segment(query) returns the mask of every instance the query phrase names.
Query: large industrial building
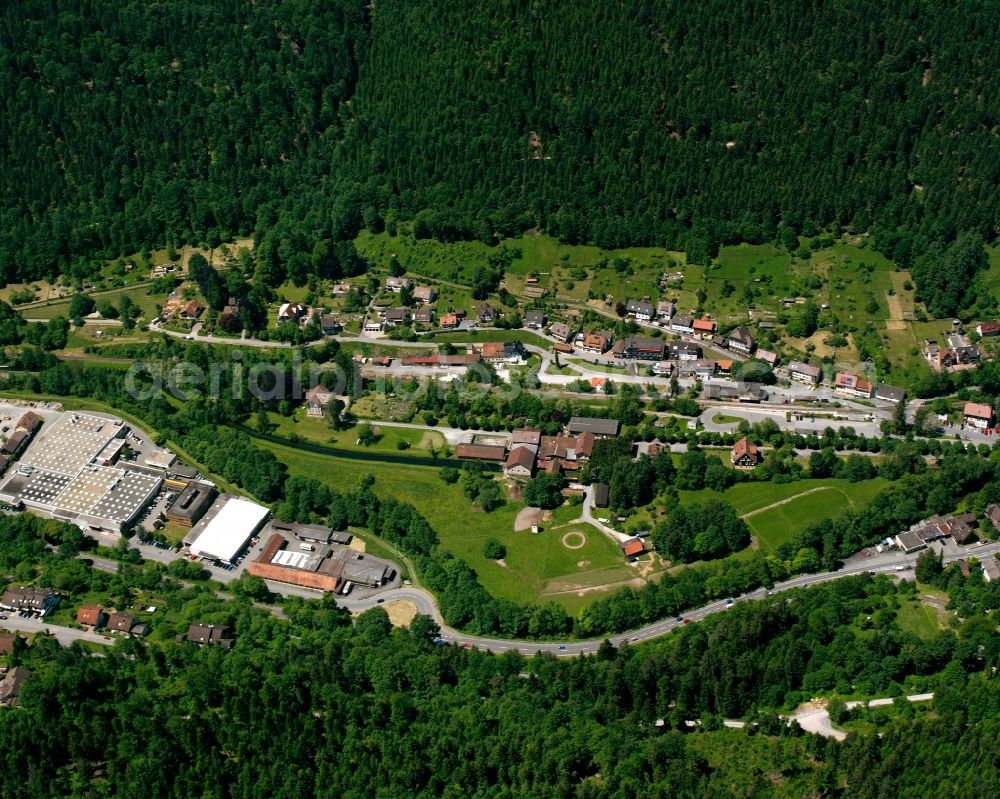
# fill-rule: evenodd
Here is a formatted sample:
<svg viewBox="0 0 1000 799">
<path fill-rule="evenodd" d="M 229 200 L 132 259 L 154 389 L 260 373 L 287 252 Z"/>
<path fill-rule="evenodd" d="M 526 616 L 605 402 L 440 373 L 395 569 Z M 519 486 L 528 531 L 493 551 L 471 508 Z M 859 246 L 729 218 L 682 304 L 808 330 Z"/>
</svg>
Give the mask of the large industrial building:
<svg viewBox="0 0 1000 799">
<path fill-rule="evenodd" d="M 247 546 L 250 540 L 261 528 L 269 515 L 269 509 L 244 498 L 223 493 L 204 516 L 184 539 L 192 554 L 204 559 L 233 562 Z"/>
<path fill-rule="evenodd" d="M 265 579 L 331 592 L 347 592 L 353 584 L 373 588 L 382 586 L 391 581 L 397 574 L 396 566 L 388 561 L 342 546 L 310 543 L 321 538 L 313 530 L 301 529 L 313 526 L 286 525 L 278 523 L 267 526 L 265 532 L 269 537 L 259 557 L 247 565 L 248 572 Z"/>
<path fill-rule="evenodd" d="M 124 438 L 127 430 L 122 420 L 81 413 L 67 412 L 43 429 L 24 453 L 10 474 L 0 485 L 0 499 L 50 513 L 55 518 L 110 532 L 117 533 L 137 516 L 156 494 L 162 483 L 162 477 L 155 470 L 126 463 L 116 463 L 122 448 L 117 442 Z"/>
</svg>

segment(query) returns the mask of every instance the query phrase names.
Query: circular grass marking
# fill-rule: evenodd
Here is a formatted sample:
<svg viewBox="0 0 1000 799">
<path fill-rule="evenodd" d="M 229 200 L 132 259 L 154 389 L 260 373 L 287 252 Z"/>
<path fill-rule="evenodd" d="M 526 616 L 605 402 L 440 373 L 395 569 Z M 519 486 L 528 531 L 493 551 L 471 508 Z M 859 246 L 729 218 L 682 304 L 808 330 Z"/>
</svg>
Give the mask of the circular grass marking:
<svg viewBox="0 0 1000 799">
<path fill-rule="evenodd" d="M 570 531 L 563 535 L 561 539 L 561 542 L 564 547 L 570 550 L 575 550 L 583 548 L 587 542 L 586 536 L 581 531 Z"/>
</svg>

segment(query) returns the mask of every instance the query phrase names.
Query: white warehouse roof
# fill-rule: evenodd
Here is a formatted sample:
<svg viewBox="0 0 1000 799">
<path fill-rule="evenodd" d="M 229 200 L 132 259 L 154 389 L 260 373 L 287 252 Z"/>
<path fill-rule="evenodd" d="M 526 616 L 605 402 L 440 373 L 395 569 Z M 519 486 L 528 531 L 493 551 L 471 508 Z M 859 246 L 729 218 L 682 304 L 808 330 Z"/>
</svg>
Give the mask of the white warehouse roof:
<svg viewBox="0 0 1000 799">
<path fill-rule="evenodd" d="M 232 561 L 262 524 L 269 514 L 268 509 L 251 501 L 237 497 L 229 499 L 219 512 L 209 522 L 195 541 L 190 545 L 190 550 L 193 554 L 206 558 L 212 558 L 224 561 Z"/>
</svg>

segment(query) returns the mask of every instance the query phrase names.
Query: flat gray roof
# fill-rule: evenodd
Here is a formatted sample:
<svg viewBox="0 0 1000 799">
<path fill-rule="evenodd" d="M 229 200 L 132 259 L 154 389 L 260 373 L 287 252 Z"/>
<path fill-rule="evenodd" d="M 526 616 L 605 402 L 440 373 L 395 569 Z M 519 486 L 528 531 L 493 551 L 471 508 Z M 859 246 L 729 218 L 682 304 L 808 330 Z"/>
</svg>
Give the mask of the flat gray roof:
<svg viewBox="0 0 1000 799">
<path fill-rule="evenodd" d="M 596 435 L 617 435 L 620 425 L 619 420 L 587 417 L 572 417 L 569 422 L 568 429 L 570 433 L 590 432 Z"/>
</svg>

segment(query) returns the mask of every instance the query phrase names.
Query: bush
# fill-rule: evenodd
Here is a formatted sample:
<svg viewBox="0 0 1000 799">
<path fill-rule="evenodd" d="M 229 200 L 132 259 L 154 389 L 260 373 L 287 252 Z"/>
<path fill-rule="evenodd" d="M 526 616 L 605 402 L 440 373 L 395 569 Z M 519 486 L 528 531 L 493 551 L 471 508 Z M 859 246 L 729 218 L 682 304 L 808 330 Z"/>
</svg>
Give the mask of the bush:
<svg viewBox="0 0 1000 799">
<path fill-rule="evenodd" d="M 483 549 L 483 553 L 484 557 L 490 560 L 499 560 L 505 557 L 506 553 L 505 546 L 498 539 L 490 537 L 484 542 Z"/>
</svg>

